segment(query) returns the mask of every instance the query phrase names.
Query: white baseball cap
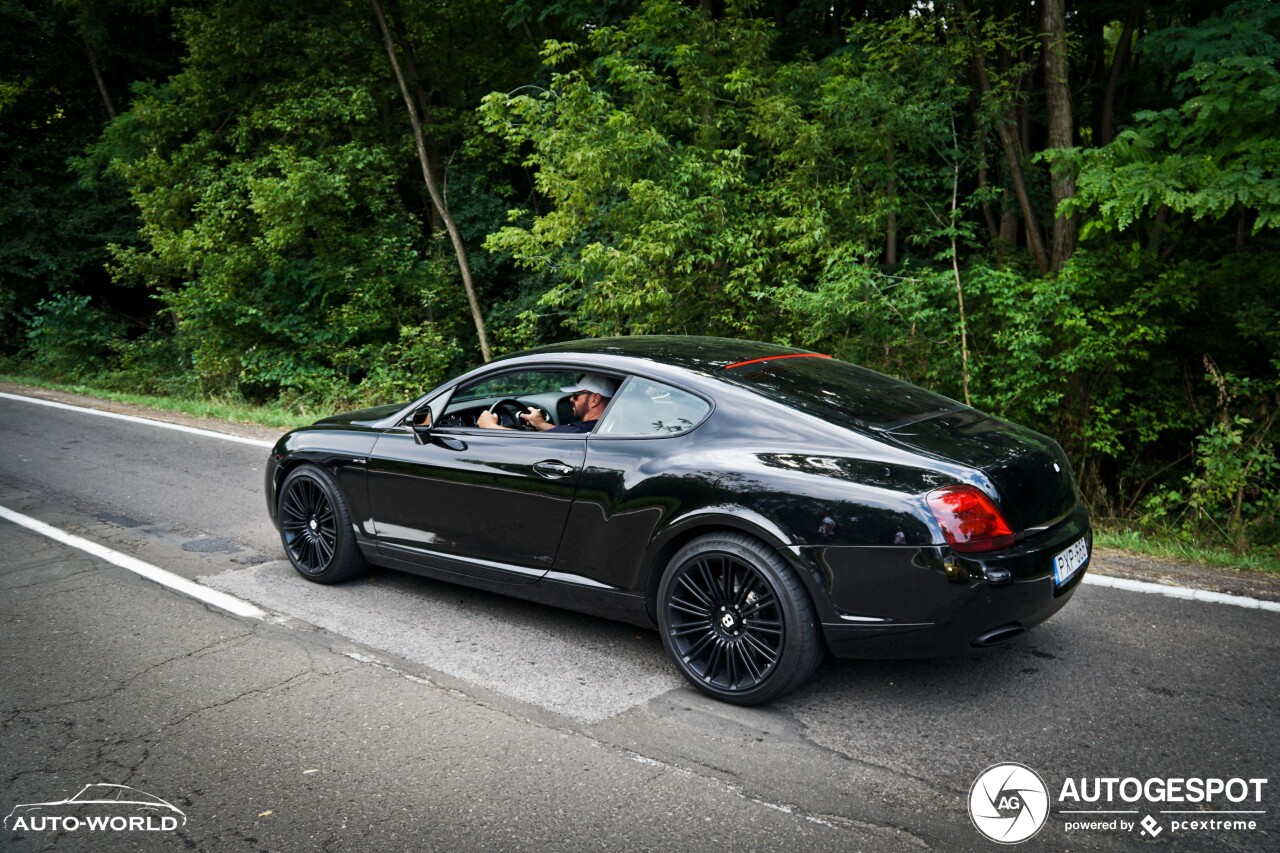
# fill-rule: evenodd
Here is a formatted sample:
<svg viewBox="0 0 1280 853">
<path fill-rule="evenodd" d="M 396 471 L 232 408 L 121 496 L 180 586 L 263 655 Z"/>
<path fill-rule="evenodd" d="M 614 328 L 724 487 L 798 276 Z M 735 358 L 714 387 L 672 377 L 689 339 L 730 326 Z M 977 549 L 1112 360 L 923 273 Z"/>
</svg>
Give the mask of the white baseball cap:
<svg viewBox="0 0 1280 853">
<path fill-rule="evenodd" d="M 594 374 L 583 374 L 575 384 L 567 386 L 562 386 L 560 390 L 564 393 L 569 394 L 585 391 L 599 394 L 603 397 L 611 398 L 616 390 L 617 384 L 615 380 Z"/>
</svg>

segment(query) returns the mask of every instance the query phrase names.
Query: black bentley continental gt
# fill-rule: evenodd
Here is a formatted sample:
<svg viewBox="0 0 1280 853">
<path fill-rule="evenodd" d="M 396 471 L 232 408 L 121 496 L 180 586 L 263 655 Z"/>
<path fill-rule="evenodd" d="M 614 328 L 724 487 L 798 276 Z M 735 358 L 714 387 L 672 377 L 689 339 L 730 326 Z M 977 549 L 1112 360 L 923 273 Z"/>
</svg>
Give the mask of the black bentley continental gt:
<svg viewBox="0 0 1280 853">
<path fill-rule="evenodd" d="M 718 699 L 744 705 L 769 701 L 803 684 L 829 650 L 838 657 L 933 656 L 1001 644 L 1045 620 L 1066 604 L 1084 575 L 1091 553 L 1091 526 L 1062 449 L 1051 439 L 909 384 L 814 352 L 761 343 L 698 337 L 638 336 L 558 344 L 496 360 L 405 403 L 328 418 L 284 436 L 273 449 L 266 472 L 266 502 L 290 561 L 307 580 L 330 584 L 358 576 L 371 564 L 425 575 L 658 629 L 675 665 L 696 688 Z"/>
</svg>

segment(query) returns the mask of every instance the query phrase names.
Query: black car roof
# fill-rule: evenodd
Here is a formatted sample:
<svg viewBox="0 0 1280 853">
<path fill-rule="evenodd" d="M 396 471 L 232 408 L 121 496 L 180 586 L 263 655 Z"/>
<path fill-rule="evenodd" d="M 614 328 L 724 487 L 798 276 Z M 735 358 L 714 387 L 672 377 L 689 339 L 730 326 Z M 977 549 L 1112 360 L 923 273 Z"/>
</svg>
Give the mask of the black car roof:
<svg viewBox="0 0 1280 853">
<path fill-rule="evenodd" d="M 969 408 L 957 401 L 869 369 L 832 359 L 829 355 L 762 342 L 695 336 L 633 336 L 584 340 L 555 344 L 518 354 L 528 356 L 562 354 L 606 356 L 642 359 L 674 368 L 688 370 L 743 389 L 796 410 L 805 412 L 840 427 L 856 426 L 881 432 Z"/>
<path fill-rule="evenodd" d="M 580 340 L 553 344 L 515 354 L 508 357 L 555 353 L 572 353 L 610 355 L 637 358 L 705 373 L 780 356 L 817 355 L 810 351 L 773 344 L 715 337 L 658 335 L 638 335 Z"/>
</svg>

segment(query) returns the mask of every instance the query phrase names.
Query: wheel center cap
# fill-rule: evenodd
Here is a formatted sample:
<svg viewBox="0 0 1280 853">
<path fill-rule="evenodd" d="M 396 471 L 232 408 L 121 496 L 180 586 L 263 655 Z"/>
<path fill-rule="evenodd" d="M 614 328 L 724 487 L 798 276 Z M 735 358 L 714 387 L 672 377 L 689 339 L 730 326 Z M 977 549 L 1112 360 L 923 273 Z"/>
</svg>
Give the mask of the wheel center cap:
<svg viewBox="0 0 1280 853">
<path fill-rule="evenodd" d="M 312 518 L 309 523 L 310 528 L 313 532 L 318 529 L 318 523 L 316 519 Z"/>
<path fill-rule="evenodd" d="M 743 627 L 743 620 L 737 608 L 726 605 L 720 607 L 720 615 L 717 621 L 720 629 L 726 634 L 736 637 L 741 634 Z"/>
</svg>

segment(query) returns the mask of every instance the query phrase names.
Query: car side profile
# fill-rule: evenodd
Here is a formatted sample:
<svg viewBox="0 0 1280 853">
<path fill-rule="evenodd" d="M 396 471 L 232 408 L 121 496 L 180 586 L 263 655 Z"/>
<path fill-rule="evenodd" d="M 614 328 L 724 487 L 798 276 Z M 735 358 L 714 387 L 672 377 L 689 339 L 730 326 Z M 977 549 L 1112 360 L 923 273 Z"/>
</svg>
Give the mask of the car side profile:
<svg viewBox="0 0 1280 853">
<path fill-rule="evenodd" d="M 742 705 L 768 702 L 807 681 L 828 651 L 839 657 L 908 657 L 950 654 L 1001 644 L 1049 618 L 1069 600 L 1088 567 L 1091 525 L 1062 450 L 1053 440 L 910 384 L 818 353 L 750 341 L 678 336 L 639 336 L 570 342 L 503 357 L 451 380 L 412 401 L 328 418 L 283 436 L 270 454 L 265 477 L 267 506 L 293 567 L 308 580 L 330 584 L 356 577 L 375 564 L 655 628 L 677 667 L 694 687 L 715 698 Z M 574 394 L 585 378 L 614 389 L 598 419 L 572 431 L 545 428 L 574 421 Z"/>
</svg>

